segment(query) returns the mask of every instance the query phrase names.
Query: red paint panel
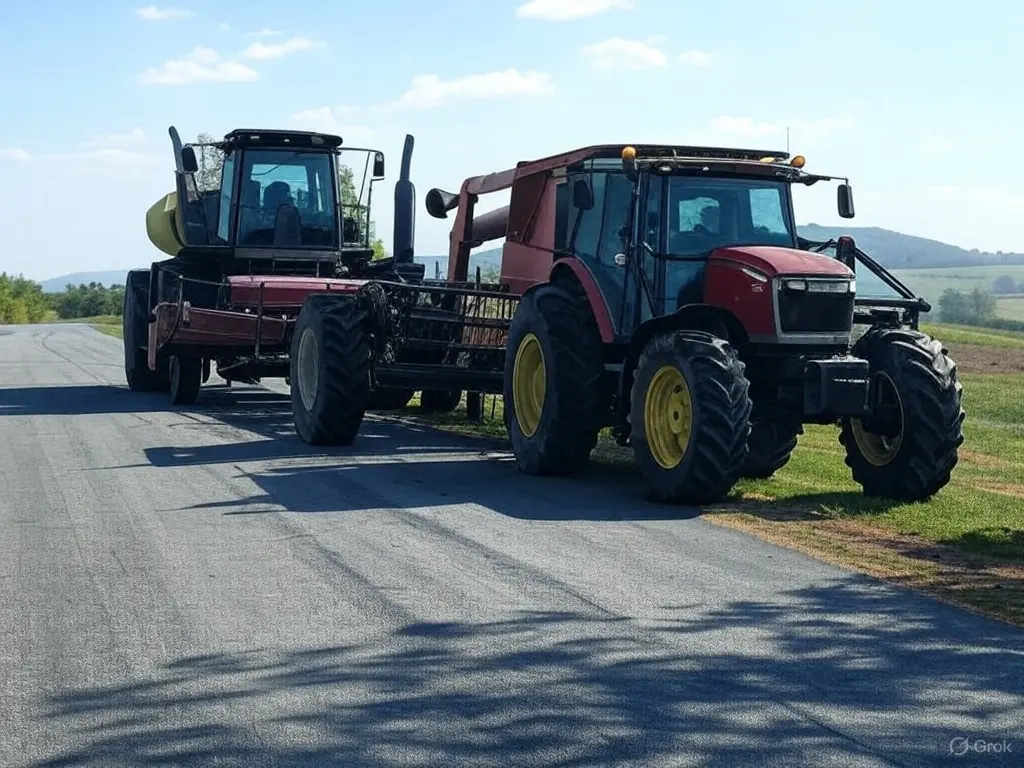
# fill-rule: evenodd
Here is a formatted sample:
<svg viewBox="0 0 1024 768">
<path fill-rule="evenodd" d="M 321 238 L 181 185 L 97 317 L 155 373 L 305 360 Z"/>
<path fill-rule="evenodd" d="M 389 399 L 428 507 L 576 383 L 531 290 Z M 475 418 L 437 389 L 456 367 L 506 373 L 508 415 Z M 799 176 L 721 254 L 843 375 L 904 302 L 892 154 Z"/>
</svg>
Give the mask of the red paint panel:
<svg viewBox="0 0 1024 768">
<path fill-rule="evenodd" d="M 260 284 L 264 286 L 263 306 L 267 308 L 290 308 L 301 307 L 308 295 L 329 292 L 352 293 L 359 289 L 367 281 L 336 278 L 321 278 L 302 276 L 258 276 L 243 275 L 227 277 L 230 287 L 230 300 L 234 305 L 256 307 L 259 302 Z"/>
<path fill-rule="evenodd" d="M 738 318 L 750 335 L 775 335 L 774 307 L 771 282 L 759 282 L 744 273 L 738 263 L 717 258 L 718 251 L 715 258 L 710 259 L 705 274 L 705 284 L 704 297 L 706 303 L 728 310 Z"/>
<path fill-rule="evenodd" d="M 533 285 L 548 281 L 553 263 L 553 256 L 550 250 L 506 241 L 503 247 L 501 266 L 501 280 L 508 285 L 511 292 L 520 295 Z"/>
<path fill-rule="evenodd" d="M 770 277 L 781 275 L 797 275 L 853 278 L 852 271 L 834 258 L 797 249 L 771 246 L 735 246 L 714 250 L 712 258 L 751 267 Z"/>
<path fill-rule="evenodd" d="M 564 258 L 555 262 L 552 272 L 557 268 L 570 268 L 583 287 L 592 308 L 602 341 L 609 343 L 614 340 L 614 328 L 604 296 L 590 271 L 578 258 Z"/>
<path fill-rule="evenodd" d="M 235 312 L 187 307 L 187 322 L 177 323 L 178 309 L 177 304 L 165 302 L 155 306 L 154 313 L 156 319 L 149 327 L 148 363 L 151 370 L 156 370 L 156 352 L 158 347 L 170 342 L 212 347 L 256 345 L 258 319 L 255 313 Z M 282 318 L 264 315 L 260 332 L 260 344 L 267 346 L 282 345 L 289 323 Z"/>
</svg>

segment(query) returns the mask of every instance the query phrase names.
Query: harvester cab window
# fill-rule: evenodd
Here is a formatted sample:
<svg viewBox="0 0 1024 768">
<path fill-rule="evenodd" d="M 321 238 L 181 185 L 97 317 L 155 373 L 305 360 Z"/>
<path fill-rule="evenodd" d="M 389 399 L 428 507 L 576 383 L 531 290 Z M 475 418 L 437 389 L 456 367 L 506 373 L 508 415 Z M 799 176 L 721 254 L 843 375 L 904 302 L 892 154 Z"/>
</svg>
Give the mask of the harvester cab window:
<svg viewBox="0 0 1024 768">
<path fill-rule="evenodd" d="M 232 207 L 232 202 L 235 192 L 235 174 L 237 153 L 232 153 L 227 155 L 223 163 L 217 229 L 218 238 L 225 243 L 230 242 L 230 230 Z"/>
<path fill-rule="evenodd" d="M 276 150 L 248 150 L 245 155 L 241 180 L 241 211 L 239 221 L 238 244 L 246 246 L 297 247 L 337 247 L 337 228 L 334 218 L 333 185 L 329 182 L 331 171 L 330 157 L 326 154 Z"/>
</svg>

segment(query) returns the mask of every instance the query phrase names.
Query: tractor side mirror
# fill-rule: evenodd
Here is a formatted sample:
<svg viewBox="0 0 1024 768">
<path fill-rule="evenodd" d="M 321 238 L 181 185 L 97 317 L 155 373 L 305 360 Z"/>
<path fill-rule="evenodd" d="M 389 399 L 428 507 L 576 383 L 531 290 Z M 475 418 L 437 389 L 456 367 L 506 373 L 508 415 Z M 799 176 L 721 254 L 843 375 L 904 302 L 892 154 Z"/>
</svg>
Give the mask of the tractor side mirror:
<svg viewBox="0 0 1024 768">
<path fill-rule="evenodd" d="M 838 186 L 837 193 L 837 203 L 838 213 L 841 218 L 848 219 L 853 219 L 855 214 L 853 198 L 851 186 L 847 183 L 843 183 Z"/>
<path fill-rule="evenodd" d="M 374 180 L 380 180 L 385 178 L 385 159 L 383 153 L 376 152 L 374 156 L 373 167 L 373 176 Z"/>
<path fill-rule="evenodd" d="M 594 206 L 594 199 L 590 188 L 585 179 L 577 179 L 573 184 L 572 200 L 573 206 L 580 211 L 591 210 Z"/>
<path fill-rule="evenodd" d="M 186 173 L 195 173 L 199 170 L 196 155 L 193 147 L 184 147 L 182 150 L 182 162 L 183 168 Z"/>
</svg>

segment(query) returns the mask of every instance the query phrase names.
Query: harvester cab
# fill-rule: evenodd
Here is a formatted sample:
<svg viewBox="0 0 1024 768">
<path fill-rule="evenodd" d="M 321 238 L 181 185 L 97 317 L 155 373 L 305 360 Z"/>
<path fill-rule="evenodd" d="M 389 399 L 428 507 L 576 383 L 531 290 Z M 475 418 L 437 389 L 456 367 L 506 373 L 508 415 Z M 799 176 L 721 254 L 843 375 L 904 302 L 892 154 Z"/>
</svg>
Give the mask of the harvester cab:
<svg viewBox="0 0 1024 768">
<path fill-rule="evenodd" d="M 855 214 L 849 180 L 805 172 L 805 158 L 782 152 L 685 146 L 602 145 L 518 164 L 514 169 L 467 179 L 457 195 L 433 189 L 427 196 L 428 213 L 442 219 L 455 209 L 449 258 L 450 279 L 465 279 L 470 248 L 504 236 L 501 280 L 522 297 L 507 334 L 504 379 L 505 417 L 518 466 L 531 474 L 565 474 L 584 467 L 602 428 L 610 426 L 622 445 L 630 445 L 654 495 L 664 501 L 706 503 L 723 499 L 740 477 L 768 477 L 787 463 L 805 423 L 837 424 L 852 474 L 869 495 L 923 500 L 948 483 L 962 439 L 961 386 L 941 344 L 918 330 L 918 317 L 930 307 L 847 238 L 816 244 L 797 234 L 791 187 L 837 180 L 837 214 L 847 220 Z M 856 273 L 864 269 L 891 289 L 889 298 L 858 297 Z M 473 217 L 478 196 L 511 188 L 508 207 Z M 856 339 L 855 326 L 867 327 Z"/>
<path fill-rule="evenodd" d="M 158 201 L 147 214 L 147 229 L 152 243 L 173 258 L 187 252 L 193 256 L 230 257 L 250 271 L 327 275 L 359 273 L 372 258 L 371 227 L 371 203 L 374 184 L 385 177 L 384 155 L 377 150 L 343 147 L 341 137 L 314 132 L 240 129 L 228 133 L 222 141 L 183 145 L 175 127 L 169 128 L 175 159 L 175 191 Z M 205 162 L 201 167 L 197 149 Z"/>
</svg>

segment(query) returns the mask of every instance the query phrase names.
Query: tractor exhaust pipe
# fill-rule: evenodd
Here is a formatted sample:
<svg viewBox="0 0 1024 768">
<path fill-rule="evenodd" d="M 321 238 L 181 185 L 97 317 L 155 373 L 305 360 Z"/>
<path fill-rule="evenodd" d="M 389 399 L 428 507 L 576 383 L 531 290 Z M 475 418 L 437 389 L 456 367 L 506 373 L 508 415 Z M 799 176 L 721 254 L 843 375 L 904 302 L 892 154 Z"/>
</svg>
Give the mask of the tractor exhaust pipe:
<svg viewBox="0 0 1024 768">
<path fill-rule="evenodd" d="M 475 243 L 481 243 L 505 237 L 507 233 L 509 209 L 508 205 L 473 217 L 471 228 L 471 233 L 468 238 Z M 446 219 L 448 213 L 458 207 L 459 195 L 437 188 L 433 188 L 426 194 L 425 205 L 428 213 L 431 217 L 439 219 Z"/>
<path fill-rule="evenodd" d="M 415 188 L 410 178 L 411 170 L 411 161 L 415 137 L 406 134 L 401 163 L 399 180 L 395 183 L 394 198 L 394 215 L 392 256 L 395 264 L 407 263 L 411 264 L 414 260 L 415 196 Z"/>
</svg>

